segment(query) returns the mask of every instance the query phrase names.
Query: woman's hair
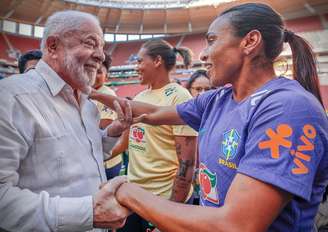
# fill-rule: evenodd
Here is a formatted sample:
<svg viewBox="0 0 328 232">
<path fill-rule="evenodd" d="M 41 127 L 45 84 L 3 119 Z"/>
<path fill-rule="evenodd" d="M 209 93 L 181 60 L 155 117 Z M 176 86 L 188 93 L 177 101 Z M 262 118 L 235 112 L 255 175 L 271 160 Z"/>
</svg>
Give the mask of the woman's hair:
<svg viewBox="0 0 328 232">
<path fill-rule="evenodd" d="M 305 89 L 313 94 L 320 102 L 323 105 L 319 87 L 319 81 L 316 66 L 316 58 L 308 42 L 301 37 L 286 29 L 283 21 L 280 15 L 267 5 L 259 3 L 247 3 L 230 8 L 219 15 L 221 16 L 231 14 L 229 20 L 234 30 L 236 36 L 243 37 L 252 30 L 257 30 L 261 33 L 264 43 L 264 48 L 265 56 L 273 63 L 282 51 L 284 42 L 289 43 L 292 52 L 293 68 L 293 78 L 299 82 Z"/>
<path fill-rule="evenodd" d="M 108 72 L 110 67 L 111 67 L 112 60 L 111 55 L 105 52 L 104 51 L 105 59 L 102 64 L 105 66 L 107 72 Z"/>
<path fill-rule="evenodd" d="M 200 70 L 196 70 L 190 77 L 185 87 L 189 90 L 191 89 L 192 85 L 196 79 L 198 79 L 200 77 L 204 77 L 208 79 L 209 79 L 209 76 L 207 75 L 207 71 L 202 69 L 198 69 Z"/>
<path fill-rule="evenodd" d="M 160 56 L 164 61 L 165 68 L 169 71 L 172 70 L 176 63 L 176 56 L 177 52 L 183 59 L 183 62 L 186 68 L 187 67 L 188 68 L 191 64 L 192 54 L 190 50 L 191 49 L 180 47 L 182 48 L 177 48 L 173 47 L 167 42 L 163 40 L 159 40 L 157 39 L 155 40 L 150 40 L 146 42 L 142 45 L 142 48 L 146 49 L 146 54 L 154 59 L 158 56 Z"/>
</svg>

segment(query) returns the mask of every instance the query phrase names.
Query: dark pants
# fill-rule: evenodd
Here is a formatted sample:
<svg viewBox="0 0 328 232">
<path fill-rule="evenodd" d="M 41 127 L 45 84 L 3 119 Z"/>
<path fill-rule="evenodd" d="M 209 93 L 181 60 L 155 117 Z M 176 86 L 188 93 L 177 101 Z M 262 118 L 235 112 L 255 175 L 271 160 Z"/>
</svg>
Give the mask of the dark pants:
<svg viewBox="0 0 328 232">
<path fill-rule="evenodd" d="M 127 219 L 125 226 L 122 228 L 117 230 L 117 232 L 151 232 L 156 226 L 149 222 L 144 219 L 137 214 L 136 213 L 132 213 Z M 185 204 L 192 204 L 194 199 L 193 194 Z"/>
<path fill-rule="evenodd" d="M 122 162 L 116 165 L 111 168 L 107 169 L 105 169 L 107 178 L 107 180 L 109 180 L 117 176 L 119 176 L 121 168 L 121 166 Z"/>
<path fill-rule="evenodd" d="M 117 230 L 117 232 L 149 232 L 151 231 L 156 227 L 152 225 L 152 224 L 145 220 L 137 214 L 136 213 L 132 213 L 127 219 L 125 226 L 122 228 Z"/>
</svg>

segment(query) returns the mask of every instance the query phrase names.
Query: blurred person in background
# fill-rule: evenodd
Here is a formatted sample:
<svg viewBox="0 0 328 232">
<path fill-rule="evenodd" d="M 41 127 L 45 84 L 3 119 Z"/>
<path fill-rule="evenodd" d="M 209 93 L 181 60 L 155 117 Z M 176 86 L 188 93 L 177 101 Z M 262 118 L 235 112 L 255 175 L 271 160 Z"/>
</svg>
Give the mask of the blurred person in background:
<svg viewBox="0 0 328 232">
<path fill-rule="evenodd" d="M 105 53 L 105 59 L 100 67 L 97 72 L 95 83 L 93 86 L 93 88 L 102 93 L 111 95 L 116 96 L 116 93 L 109 87 L 104 84 L 108 79 L 108 72 L 111 65 L 112 60 L 109 54 Z M 100 113 L 100 128 L 104 129 L 117 118 L 116 113 L 108 107 L 100 102 L 96 101 L 97 107 Z M 104 162 L 107 179 L 109 180 L 119 175 L 121 168 L 122 160 L 122 156 L 115 154 L 116 156 Z"/>
<path fill-rule="evenodd" d="M 39 50 L 32 50 L 25 53 L 19 57 L 18 62 L 19 73 L 21 73 L 21 74 L 30 70 L 31 69 L 35 68 L 35 67 L 38 62 L 42 57 L 42 52 Z"/>
<path fill-rule="evenodd" d="M 210 79 L 209 78 L 206 70 L 203 70 L 199 69 L 201 70 L 196 70 L 190 77 L 186 85 L 186 87 L 193 97 L 196 97 L 201 94 L 211 89 Z"/>
</svg>

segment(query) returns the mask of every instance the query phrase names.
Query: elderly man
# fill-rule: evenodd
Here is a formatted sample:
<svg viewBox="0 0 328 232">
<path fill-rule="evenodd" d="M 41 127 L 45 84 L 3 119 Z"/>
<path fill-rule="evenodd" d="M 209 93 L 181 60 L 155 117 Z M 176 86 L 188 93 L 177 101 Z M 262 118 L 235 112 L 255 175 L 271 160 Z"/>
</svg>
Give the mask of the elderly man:
<svg viewBox="0 0 328 232">
<path fill-rule="evenodd" d="M 41 46 L 43 56 L 34 69 L 23 74 L 10 77 L 0 82 L 0 228 L 10 231 L 86 231 L 98 227 L 114 228 L 122 226 L 129 211 L 119 205 L 115 198 L 112 190 L 124 182 L 124 178 L 110 182 L 98 190 L 100 185 L 106 181 L 103 163 L 103 147 L 109 150 L 122 130 L 128 125 L 131 111 L 127 110 L 125 116 L 118 108 L 118 116 L 121 120 L 114 121 L 102 134 L 98 127 L 99 123 L 99 117 L 96 105 L 89 100 L 87 95 L 90 91 L 96 75 L 97 70 L 104 59 L 103 48 L 104 43 L 102 31 L 98 20 L 89 14 L 73 11 L 57 12 L 49 18 L 46 24 Z"/>
</svg>

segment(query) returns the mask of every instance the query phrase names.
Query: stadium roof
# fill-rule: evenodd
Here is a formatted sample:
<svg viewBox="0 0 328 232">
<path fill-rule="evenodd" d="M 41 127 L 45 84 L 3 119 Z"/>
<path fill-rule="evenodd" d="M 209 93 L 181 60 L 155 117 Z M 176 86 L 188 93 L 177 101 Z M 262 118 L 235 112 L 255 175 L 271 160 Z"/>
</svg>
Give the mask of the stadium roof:
<svg viewBox="0 0 328 232">
<path fill-rule="evenodd" d="M 218 5 L 221 3 L 235 1 L 233 0 L 177 0 L 122 0 L 64 0 L 67 2 L 97 6 L 124 9 L 159 9 L 182 8 L 187 8 L 204 6 L 211 5 Z"/>
<path fill-rule="evenodd" d="M 169 0 L 70 0 L 0 0 L 0 19 L 39 26 L 43 26 L 48 16 L 57 11 L 68 9 L 88 12 L 95 15 L 99 18 L 105 33 L 126 34 L 179 34 L 201 32 L 205 32 L 213 19 L 224 9 L 235 4 L 250 2 L 249 0 L 238 0 L 234 1 L 216 0 L 179 0 L 175 1 Z M 328 1 L 326 0 L 260 0 L 253 0 L 257 2 L 268 3 L 279 12 L 287 19 L 315 15 L 323 15 L 328 12 Z"/>
</svg>

